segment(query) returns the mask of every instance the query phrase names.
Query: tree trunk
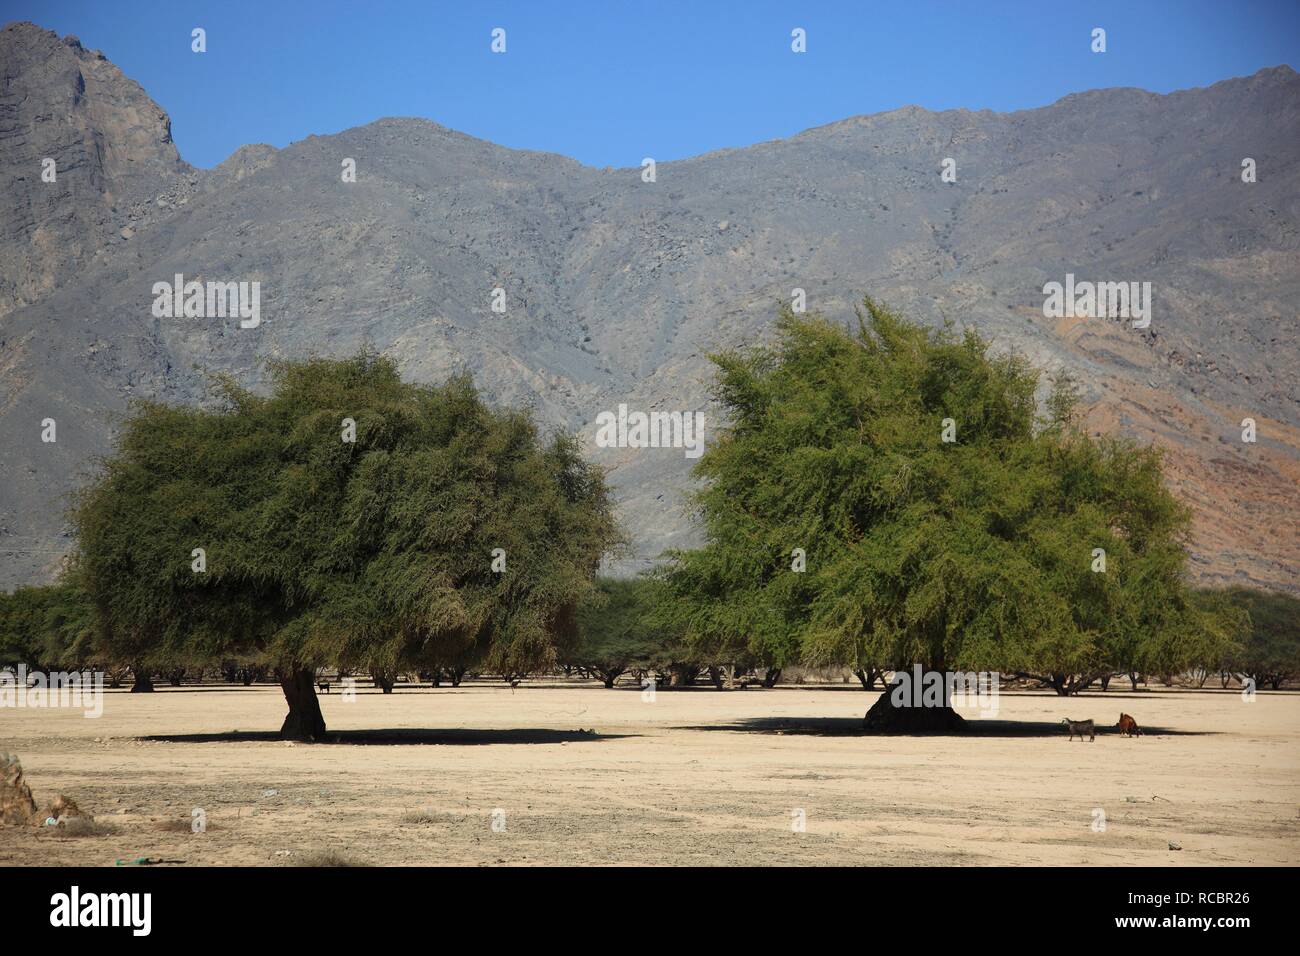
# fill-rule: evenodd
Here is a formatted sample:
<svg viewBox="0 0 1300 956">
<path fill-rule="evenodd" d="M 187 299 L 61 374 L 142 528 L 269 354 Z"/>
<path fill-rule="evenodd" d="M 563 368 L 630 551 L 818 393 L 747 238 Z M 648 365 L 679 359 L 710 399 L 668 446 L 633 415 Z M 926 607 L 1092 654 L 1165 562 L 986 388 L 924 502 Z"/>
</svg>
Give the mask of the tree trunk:
<svg viewBox="0 0 1300 956">
<path fill-rule="evenodd" d="M 960 732 L 964 728 L 965 720 L 951 708 L 946 675 L 941 671 L 937 671 L 942 689 L 942 704 L 938 706 L 917 706 L 910 691 L 915 672 L 904 672 L 909 682 L 905 688 L 898 685 L 888 686 L 864 716 L 863 727 L 865 732 L 873 734 L 915 734 Z"/>
<path fill-rule="evenodd" d="M 720 667 L 710 665 L 708 668 L 709 676 L 716 689 L 723 690 L 723 673 Z"/>
<path fill-rule="evenodd" d="M 855 670 L 854 672 L 865 690 L 872 690 L 876 681 L 879 677 L 882 682 L 882 687 L 887 689 L 888 685 L 884 681 L 884 670 L 873 667 L 868 667 L 864 669 Z"/>
<path fill-rule="evenodd" d="M 1101 677 L 1100 681 L 1103 692 L 1107 691 L 1112 675 L 1108 673 Z"/>
<path fill-rule="evenodd" d="M 1138 676 L 1136 672 L 1131 672 L 1128 674 L 1131 684 L 1131 688 L 1132 692 L 1136 692 L 1138 687 Z"/>
<path fill-rule="evenodd" d="M 782 671 L 780 668 L 767 669 L 762 683 L 764 688 L 771 688 L 779 681 Z"/>
<path fill-rule="evenodd" d="M 669 669 L 670 674 L 669 687 L 690 686 L 699 672 L 699 668 L 688 665 L 680 664 L 672 664 Z"/>
<path fill-rule="evenodd" d="M 130 693 L 153 692 L 154 688 L 150 674 L 142 667 L 133 667 L 132 669 L 134 680 Z"/>
<path fill-rule="evenodd" d="M 370 674 L 375 685 L 381 688 L 383 694 L 392 694 L 395 681 L 395 675 L 380 669 L 372 669 Z"/>
<path fill-rule="evenodd" d="M 285 696 L 289 711 L 280 730 L 280 735 L 283 739 L 306 741 L 319 741 L 324 739 L 326 727 L 316 694 L 313 668 L 297 668 L 277 671 L 276 675 Z"/>
</svg>

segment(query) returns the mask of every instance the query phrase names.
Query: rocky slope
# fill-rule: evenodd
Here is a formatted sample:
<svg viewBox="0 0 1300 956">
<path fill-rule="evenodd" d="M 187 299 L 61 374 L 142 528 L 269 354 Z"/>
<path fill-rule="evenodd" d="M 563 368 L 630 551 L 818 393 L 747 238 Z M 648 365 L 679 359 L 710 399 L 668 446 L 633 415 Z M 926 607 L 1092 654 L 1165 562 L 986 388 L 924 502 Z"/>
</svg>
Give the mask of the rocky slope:
<svg viewBox="0 0 1300 956">
<path fill-rule="evenodd" d="M 0 316 L 0 585 L 48 577 L 67 543 L 61 498 L 112 438 L 113 417 L 134 396 L 201 402 L 204 369 L 229 371 L 256 386 L 268 357 L 347 353 L 369 342 L 398 359 L 408 377 L 431 381 L 465 368 L 495 401 L 532 403 L 544 420 L 579 430 L 611 472 L 640 559 L 691 539 L 680 496 L 691 465 L 679 449 L 596 449 L 593 420 L 619 404 L 663 410 L 709 409 L 707 352 L 760 339 L 795 286 L 806 290 L 809 309 L 844 318 L 866 292 L 926 321 L 970 325 L 1046 367 L 1067 365 L 1081 376 L 1095 427 L 1120 429 L 1168 448 L 1171 484 L 1195 509 L 1194 567 L 1200 577 L 1296 587 L 1300 558 L 1300 372 L 1296 302 L 1300 293 L 1300 78 L 1286 66 L 1166 97 L 1124 88 L 1070 96 L 1046 108 L 1008 114 L 907 108 L 843 121 L 786 139 L 659 165 L 653 184 L 638 169 L 598 170 L 559 156 L 504 149 L 419 119 L 390 119 L 278 149 L 249 145 L 211 172 L 188 169 L 174 154 L 163 113 L 99 56 L 28 24 L 0 31 L 2 70 L 0 253 L 8 314 Z M 1042 286 L 1071 272 L 1081 279 L 1152 282 L 1154 319 L 1145 331 L 1119 319 L 1044 319 Z M 228 319 L 154 319 L 151 286 L 179 272 L 189 279 L 260 281 L 262 324 L 253 330 Z M 59 166 L 59 194 L 39 181 L 39 155 L 62 137 L 87 160 Z M 41 229 L 84 237 L 81 245 L 32 241 Z M 1259 442 L 1242 444 L 1240 420 L 1256 419 Z M 40 442 L 40 421 L 58 420 L 58 442 Z M 1241 182 L 1242 158 L 1257 161 L 1258 182 Z M 943 158 L 956 159 L 957 182 L 940 182 Z M 356 160 L 357 182 L 341 182 L 341 163 Z M 492 312 L 492 289 L 505 289 L 506 313 Z"/>
</svg>

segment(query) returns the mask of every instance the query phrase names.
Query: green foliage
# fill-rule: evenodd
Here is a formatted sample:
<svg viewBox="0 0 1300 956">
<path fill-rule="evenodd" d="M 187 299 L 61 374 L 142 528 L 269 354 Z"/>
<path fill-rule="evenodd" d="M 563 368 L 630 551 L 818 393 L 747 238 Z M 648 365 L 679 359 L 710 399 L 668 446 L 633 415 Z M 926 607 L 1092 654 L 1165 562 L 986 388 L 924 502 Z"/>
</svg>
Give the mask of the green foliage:
<svg viewBox="0 0 1300 956">
<path fill-rule="evenodd" d="M 601 579 L 599 583 L 600 599 L 585 605 L 579 610 L 579 636 L 577 642 L 563 657 L 566 662 L 592 672 L 610 685 L 622 674 L 633 668 L 650 668 L 658 665 L 666 667 L 676 648 L 672 628 L 657 618 L 655 612 L 662 600 L 662 585 L 652 577 L 632 579 Z"/>
<path fill-rule="evenodd" d="M 379 669 L 474 657 L 495 671 L 531 669 L 552 661 L 555 644 L 572 637 L 576 607 L 592 593 L 599 560 L 619 539 L 602 473 L 582 460 L 573 437 L 562 434 L 544 442 L 527 413 L 487 408 L 467 377 L 436 387 L 403 383 L 393 363 L 371 352 L 341 362 L 319 359 L 273 364 L 271 395 L 256 395 L 220 380 L 217 407 L 208 410 L 142 402 L 134 407 L 117 450 L 74 508 L 81 575 L 99 616 L 102 645 L 118 660 L 152 656 L 210 661 L 256 654 L 279 666 L 307 667 L 328 664 Z M 505 572 L 491 570 L 493 549 L 505 550 Z M 191 570 L 195 548 L 206 551 L 206 571 Z M 343 441 L 343 419 L 355 420 L 355 442 Z"/>
<path fill-rule="evenodd" d="M 93 609 L 74 572 L 55 585 L 17 588 L 12 594 L 0 594 L 0 667 L 24 663 L 31 669 L 79 668 L 93 661 L 91 646 L 95 628 Z"/>
<path fill-rule="evenodd" d="M 1171 658 L 1188 656 L 1187 639 L 1213 644 L 1224 630 L 1196 605 L 1183 581 L 1188 512 L 1165 490 L 1158 451 L 1115 438 L 1092 439 L 1074 427 L 1075 386 L 1065 375 L 1054 379 L 1045 420 L 1036 417 L 1037 373 L 1019 357 L 995 355 L 977 334 L 926 330 L 867 300 L 856 331 L 784 312 L 775 345 L 714 356 L 720 372 L 715 393 L 731 421 L 696 466 L 705 486 L 695 498 L 707 541 L 702 549 L 675 554 L 667 578 L 690 641 L 710 652 L 744 651 L 776 667 L 797 659 L 816 664 L 903 666 L 1078 674 L 1159 652 Z M 796 547 L 806 552 L 806 572 L 791 570 Z M 1094 573 L 1094 549 L 1105 550 L 1106 571 Z M 955 428 L 955 441 L 942 441 L 947 418 Z"/>
<path fill-rule="evenodd" d="M 1234 587 L 1221 592 L 1205 592 L 1202 599 L 1213 602 L 1227 602 L 1247 618 L 1244 628 L 1245 634 L 1240 647 L 1225 661 L 1223 669 L 1245 674 L 1255 679 L 1257 685 L 1280 685 L 1281 681 L 1300 678 L 1300 599 L 1288 594 L 1241 587 Z"/>
</svg>

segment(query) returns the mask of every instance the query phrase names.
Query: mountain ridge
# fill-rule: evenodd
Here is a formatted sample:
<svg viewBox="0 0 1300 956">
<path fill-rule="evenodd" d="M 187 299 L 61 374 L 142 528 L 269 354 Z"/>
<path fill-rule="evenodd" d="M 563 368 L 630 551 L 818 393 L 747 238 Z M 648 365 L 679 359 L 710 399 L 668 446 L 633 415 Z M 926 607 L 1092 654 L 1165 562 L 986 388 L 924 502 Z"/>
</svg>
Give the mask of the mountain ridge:
<svg viewBox="0 0 1300 956">
<path fill-rule="evenodd" d="M 56 500 L 112 441 L 112 418 L 132 396 L 202 402 L 201 365 L 259 388 L 266 358 L 314 353 L 336 355 L 373 343 L 419 381 L 467 370 L 494 401 L 531 403 L 545 423 L 578 429 L 594 458 L 607 465 L 642 559 L 693 539 L 679 496 L 689 484 L 685 457 L 594 447 L 591 422 L 621 401 L 644 408 L 709 409 L 706 352 L 760 340 L 794 286 L 806 289 L 810 310 L 847 320 L 854 300 L 868 292 L 933 325 L 951 317 L 1048 368 L 1067 366 L 1082 375 L 1091 423 L 1161 444 L 1170 454 L 1170 482 L 1196 511 L 1193 570 L 1203 580 L 1295 588 L 1300 554 L 1293 530 L 1300 482 L 1300 392 L 1294 299 L 1300 288 L 1299 77 L 1285 66 L 1193 90 L 1131 98 L 1095 90 L 1015 113 L 907 108 L 849 118 L 780 139 L 658 163 L 658 182 L 641 183 L 639 167 L 592 168 L 562 154 L 509 149 L 426 120 L 390 117 L 279 148 L 249 143 L 209 170 L 169 166 L 167 141 L 143 143 L 156 190 L 119 189 L 130 201 L 91 204 L 105 223 L 75 258 L 55 245 L 48 261 L 23 244 L 22 213 L 96 198 L 90 190 L 50 201 L 28 169 L 45 126 L 0 96 L 0 113 L 29 140 L 12 155 L 0 129 L 0 176 L 14 184 L 18 214 L 0 207 L 0 249 L 55 279 L 33 301 L 0 309 L 0 437 L 14 452 L 0 467 L 0 583 L 41 580 L 58 566 L 30 544 L 56 555 L 67 543 Z M 151 285 L 178 272 L 193 277 L 262 281 L 264 321 L 255 331 L 200 320 L 160 322 L 149 315 Z M 1156 303 L 1152 329 L 1138 331 L 1108 320 L 1053 320 L 1042 317 L 1042 284 L 1073 270 L 1082 278 L 1153 280 Z M 167 115 L 123 85 L 112 91 L 125 115 Z M 32 444 L 47 414 L 60 421 L 56 447 Z M 1256 446 L 1231 441 L 1248 413 L 1260 422 Z M 1259 182 L 1238 182 L 1242 155 L 1260 160 Z M 957 158 L 957 184 L 939 183 L 940 160 Z M 357 160 L 357 183 L 340 182 L 340 161 Z M 506 289 L 507 314 L 489 310 L 494 287 Z M 103 137 L 126 135 L 130 124 L 110 124 Z"/>
</svg>

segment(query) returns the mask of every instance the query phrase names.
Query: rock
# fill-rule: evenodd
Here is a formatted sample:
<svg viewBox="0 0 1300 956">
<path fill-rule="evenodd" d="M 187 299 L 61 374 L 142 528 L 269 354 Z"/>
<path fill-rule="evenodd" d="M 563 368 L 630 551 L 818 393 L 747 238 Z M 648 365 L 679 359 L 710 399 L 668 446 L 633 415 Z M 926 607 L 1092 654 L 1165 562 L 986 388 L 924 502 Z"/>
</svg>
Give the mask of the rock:
<svg viewBox="0 0 1300 956">
<path fill-rule="evenodd" d="M 0 826 L 19 826 L 29 824 L 37 814 L 37 808 L 30 789 L 25 782 L 21 765 L 17 757 L 6 753 L 0 753 Z"/>
<path fill-rule="evenodd" d="M 129 208 L 170 187 L 191 169 L 181 159 L 172 140 L 169 117 L 138 85 L 96 51 L 87 51 L 74 36 L 63 38 L 32 23 L 14 22 L 0 30 L 0 61 L 3 77 L 3 175 L 7 177 L 24 170 L 41 171 L 44 158 L 54 159 L 57 178 L 52 184 L 33 176 L 34 188 L 17 189 L 9 178 L 0 194 L 0 315 L 78 277 L 95 254 L 119 238 L 111 207 Z M 27 236 L 33 223 L 42 241 L 23 240 L 21 255 L 10 255 L 10 244 L 20 235 Z"/>
<path fill-rule="evenodd" d="M 130 227 L 123 227 L 119 233 L 122 239 L 127 240 L 131 239 L 135 234 L 134 230 Z"/>
<path fill-rule="evenodd" d="M 1181 851 L 1182 849 L 1181 845 L 1177 843 L 1173 842 L 1169 842 L 1168 845 L 1169 850 L 1174 851 Z"/>
<path fill-rule="evenodd" d="M 57 820 L 62 821 L 73 818 L 87 816 L 70 797 L 60 794 L 53 801 L 51 815 Z"/>
</svg>

